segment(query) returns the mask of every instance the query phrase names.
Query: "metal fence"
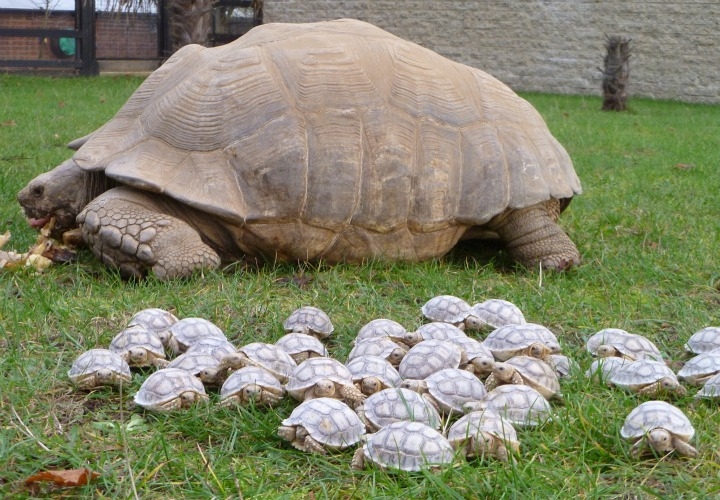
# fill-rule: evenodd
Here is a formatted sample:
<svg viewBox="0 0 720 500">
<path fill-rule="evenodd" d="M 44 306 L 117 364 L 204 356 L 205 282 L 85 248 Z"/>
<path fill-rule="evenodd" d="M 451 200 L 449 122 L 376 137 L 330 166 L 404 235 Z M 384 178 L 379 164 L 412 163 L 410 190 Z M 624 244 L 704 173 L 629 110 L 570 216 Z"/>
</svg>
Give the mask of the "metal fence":
<svg viewBox="0 0 720 500">
<path fill-rule="evenodd" d="M 25 27 L 3 27 L 0 23 L 0 43 L 5 40 L 12 49 L 12 38 L 39 38 L 51 53 L 50 58 L 29 58 L 27 53 L 13 59 L 0 53 L 0 68 L 41 68 L 74 70 L 83 75 L 96 75 L 99 71 L 97 48 L 117 47 L 122 45 L 122 40 L 108 38 L 107 27 L 108 18 L 121 20 L 123 15 L 103 12 L 101 18 L 97 17 L 94 0 L 75 0 L 75 11 L 62 12 L 66 24 L 71 24 L 74 18 L 74 28 L 48 27 L 37 27 L 38 22 L 30 23 L 36 25 Z M 239 37 L 253 27 L 262 24 L 262 0 L 215 0 L 211 14 L 211 30 L 206 45 L 213 46 L 225 44 Z M 157 12 L 152 15 L 157 28 L 156 42 L 146 40 L 139 58 L 162 61 L 173 53 L 173 44 L 169 28 L 169 0 L 157 0 Z M 137 59 L 125 53 L 119 57 L 110 55 L 109 59 Z M 26 14 L 39 17 L 44 13 L 27 10 Z M 134 40 L 127 33 L 119 35 L 113 35 L 123 37 L 129 42 Z M 0 17 L 4 14 L 12 15 L 15 11 L 6 9 L 0 12 Z"/>
<path fill-rule="evenodd" d="M 75 0 L 75 28 L 0 28 L 0 37 L 34 37 L 55 39 L 64 38 L 75 39 L 77 49 L 73 58 L 52 60 L 36 59 L 0 59 L 0 67 L 39 68 L 77 69 L 81 75 L 98 75 L 98 65 L 95 54 L 95 36 L 94 25 L 95 3 L 91 0 Z"/>
</svg>

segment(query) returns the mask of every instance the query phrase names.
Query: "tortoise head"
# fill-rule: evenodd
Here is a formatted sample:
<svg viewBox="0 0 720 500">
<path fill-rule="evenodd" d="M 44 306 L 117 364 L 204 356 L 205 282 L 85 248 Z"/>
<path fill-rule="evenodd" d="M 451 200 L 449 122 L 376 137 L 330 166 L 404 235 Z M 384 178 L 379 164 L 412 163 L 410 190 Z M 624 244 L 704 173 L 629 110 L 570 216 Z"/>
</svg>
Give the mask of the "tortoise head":
<svg viewBox="0 0 720 500">
<path fill-rule="evenodd" d="M 103 172 L 89 172 L 80 168 L 72 159 L 68 159 L 51 171 L 41 174 L 30 181 L 17 195 L 17 199 L 22 207 L 30 225 L 37 229 L 43 228 L 54 216 L 55 224 L 49 236 L 59 239 L 64 232 L 77 227 L 76 216 L 92 198 L 100 194 L 108 188 L 106 177 Z"/>
<path fill-rule="evenodd" d="M 494 363 L 492 373 L 497 380 L 507 384 L 511 381 L 516 370 L 512 365 L 503 362 Z"/>
<path fill-rule="evenodd" d="M 480 431 L 471 436 L 467 443 L 467 448 L 466 453 L 470 456 L 481 456 L 490 454 L 497 448 L 500 441 L 488 432 Z M 507 461 L 507 453 L 505 453 L 505 461 Z"/>
<path fill-rule="evenodd" d="M 495 363 L 494 359 L 490 358 L 481 357 L 477 357 L 470 360 L 469 366 L 472 366 L 474 373 L 482 375 L 491 373 L 494 367 Z"/>
<path fill-rule="evenodd" d="M 401 388 L 410 390 L 416 392 L 421 393 L 427 391 L 427 385 L 424 380 L 410 379 L 404 379 L 400 386 Z"/>
<path fill-rule="evenodd" d="M 378 377 L 366 377 L 362 379 L 360 386 L 360 391 L 366 395 L 371 395 L 382 390 L 383 385 L 381 381 Z"/>
<path fill-rule="evenodd" d="M 95 375 L 96 383 L 99 385 L 111 385 L 115 383 L 116 379 L 115 373 L 111 370 L 107 368 L 103 368 L 96 371 Z"/>
<path fill-rule="evenodd" d="M 672 440 L 672 436 L 668 430 L 661 428 L 654 428 L 648 432 L 647 436 L 649 444 L 657 453 L 666 453 L 673 451 Z"/>
<path fill-rule="evenodd" d="M 243 388 L 241 392 L 241 396 L 242 400 L 246 402 L 250 402 L 260 400 L 263 392 L 262 386 L 255 384 L 249 384 Z"/>
</svg>

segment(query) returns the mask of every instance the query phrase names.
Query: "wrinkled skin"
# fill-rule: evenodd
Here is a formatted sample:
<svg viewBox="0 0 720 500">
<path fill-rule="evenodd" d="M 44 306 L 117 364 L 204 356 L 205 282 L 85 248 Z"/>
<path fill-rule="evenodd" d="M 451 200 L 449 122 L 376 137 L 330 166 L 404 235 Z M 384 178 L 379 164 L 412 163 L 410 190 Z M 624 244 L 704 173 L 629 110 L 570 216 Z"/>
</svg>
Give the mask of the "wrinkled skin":
<svg viewBox="0 0 720 500">
<path fill-rule="evenodd" d="M 18 201 L 23 208 L 29 223 L 33 228 L 40 229 L 54 216 L 56 220 L 50 236 L 59 240 L 64 232 L 77 227 L 76 217 L 92 198 L 92 193 L 90 187 L 92 176 L 77 166 L 73 160 L 69 159 L 53 170 L 42 174 L 33 179 L 17 196 Z"/>
<path fill-rule="evenodd" d="M 119 270 L 123 278 L 144 277 L 150 270 L 160 279 L 170 279 L 189 275 L 200 269 L 211 269 L 220 266 L 219 252 L 223 252 L 227 243 L 232 247 L 231 239 L 219 225 L 213 224 L 201 213 L 162 195 L 144 192 L 125 187 L 117 187 L 101 173 L 83 171 L 70 159 L 54 169 L 33 179 L 17 196 L 31 227 L 40 229 L 54 216 L 55 224 L 49 236 L 60 240 L 64 233 L 80 226 L 84 242 L 90 246 L 96 256 L 106 264 Z M 211 241 L 218 252 L 204 243 L 203 239 Z"/>
</svg>

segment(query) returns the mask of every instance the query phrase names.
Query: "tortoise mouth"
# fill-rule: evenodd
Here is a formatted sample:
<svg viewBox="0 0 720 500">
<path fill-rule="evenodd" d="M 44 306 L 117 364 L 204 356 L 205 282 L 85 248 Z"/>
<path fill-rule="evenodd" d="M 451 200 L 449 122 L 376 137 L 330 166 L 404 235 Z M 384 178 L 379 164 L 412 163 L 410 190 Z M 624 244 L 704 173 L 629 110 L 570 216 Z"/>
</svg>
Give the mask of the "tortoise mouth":
<svg viewBox="0 0 720 500">
<path fill-rule="evenodd" d="M 27 220 L 30 226 L 38 230 L 42 228 L 44 226 L 50 221 L 51 217 L 48 216 L 40 218 L 28 217 Z"/>
<path fill-rule="evenodd" d="M 67 231 L 77 227 L 74 216 L 70 214 L 59 211 L 47 214 L 43 214 L 36 212 L 26 212 L 26 221 L 32 228 L 39 231 L 47 227 L 49 236 L 54 239 L 61 239 L 63 234 Z"/>
</svg>

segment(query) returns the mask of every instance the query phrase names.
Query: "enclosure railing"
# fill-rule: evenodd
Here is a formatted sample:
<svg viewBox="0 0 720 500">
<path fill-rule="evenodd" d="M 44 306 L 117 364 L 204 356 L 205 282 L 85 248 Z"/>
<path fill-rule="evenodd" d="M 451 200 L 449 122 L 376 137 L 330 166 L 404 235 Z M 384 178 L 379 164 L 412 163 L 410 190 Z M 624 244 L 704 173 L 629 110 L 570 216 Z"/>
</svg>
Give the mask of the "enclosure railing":
<svg viewBox="0 0 720 500">
<path fill-rule="evenodd" d="M 47 60 L 39 59 L 0 59 L 0 67 L 40 68 L 38 67 L 78 69 L 81 75 L 97 75 L 99 71 L 95 53 L 95 33 L 94 24 L 95 0 L 75 0 L 75 29 L 65 28 L 0 28 L 0 37 L 28 37 L 51 38 L 71 38 L 76 40 L 76 44 L 79 48 L 72 59 Z"/>
</svg>

